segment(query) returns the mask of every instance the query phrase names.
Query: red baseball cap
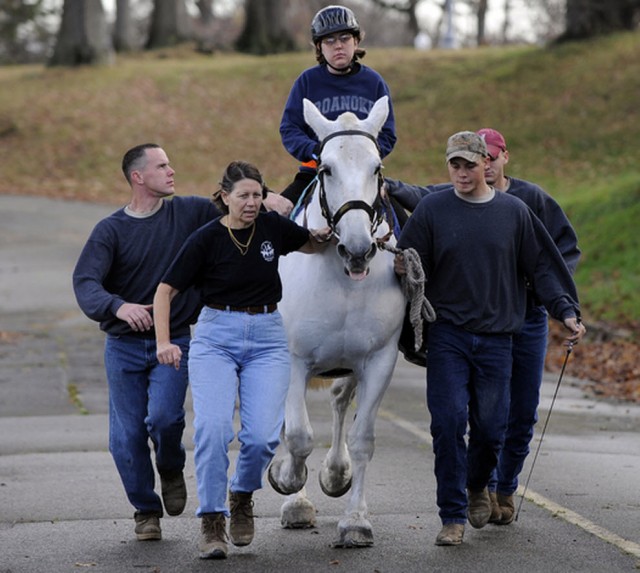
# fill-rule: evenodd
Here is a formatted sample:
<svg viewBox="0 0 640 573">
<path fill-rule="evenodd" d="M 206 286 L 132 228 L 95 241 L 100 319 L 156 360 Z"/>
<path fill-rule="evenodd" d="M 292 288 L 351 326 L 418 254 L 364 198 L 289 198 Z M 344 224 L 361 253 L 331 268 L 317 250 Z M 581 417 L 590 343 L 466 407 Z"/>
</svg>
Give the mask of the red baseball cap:
<svg viewBox="0 0 640 573">
<path fill-rule="evenodd" d="M 502 151 L 506 151 L 507 148 L 505 140 L 502 134 L 496 130 L 489 128 L 484 128 L 477 131 L 476 133 L 484 139 L 488 150 L 491 157 L 495 158 Z"/>
</svg>

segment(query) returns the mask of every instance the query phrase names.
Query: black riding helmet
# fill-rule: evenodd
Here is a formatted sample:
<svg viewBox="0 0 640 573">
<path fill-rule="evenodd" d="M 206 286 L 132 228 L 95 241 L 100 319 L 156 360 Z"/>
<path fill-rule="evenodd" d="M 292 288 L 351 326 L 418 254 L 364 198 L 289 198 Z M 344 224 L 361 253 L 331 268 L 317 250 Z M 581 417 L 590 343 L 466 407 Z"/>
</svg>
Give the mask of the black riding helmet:
<svg viewBox="0 0 640 573">
<path fill-rule="evenodd" d="M 312 21 L 311 28 L 312 41 L 315 45 L 324 37 L 331 34 L 348 31 L 360 41 L 360 27 L 352 10 L 346 7 L 337 5 L 332 5 L 324 8 L 317 12 Z"/>
</svg>

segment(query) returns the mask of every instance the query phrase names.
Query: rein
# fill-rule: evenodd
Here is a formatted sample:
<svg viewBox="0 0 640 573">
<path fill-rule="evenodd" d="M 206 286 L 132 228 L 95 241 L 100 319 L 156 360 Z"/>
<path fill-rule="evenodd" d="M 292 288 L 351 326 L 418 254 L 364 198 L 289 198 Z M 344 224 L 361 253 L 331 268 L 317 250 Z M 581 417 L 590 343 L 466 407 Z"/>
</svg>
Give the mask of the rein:
<svg viewBox="0 0 640 573">
<path fill-rule="evenodd" d="M 381 207 L 382 203 L 381 195 L 381 191 L 384 181 L 381 173 L 378 174 L 378 193 L 372 206 L 361 200 L 354 200 L 348 201 L 341 205 L 332 215 L 327 201 L 324 180 L 324 174 L 321 161 L 322 151 L 327 143 L 332 139 L 342 136 L 361 136 L 366 137 L 374 143 L 379 154 L 380 152 L 379 146 L 376 138 L 368 132 L 360 130 L 342 130 L 330 134 L 322 141 L 320 145 L 318 170 L 319 192 L 319 200 L 322 214 L 327 221 L 328 225 L 334 234 L 336 234 L 336 227 L 341 218 L 350 210 L 364 210 L 368 215 L 372 225 L 372 233 L 375 233 L 378 227 L 384 220 Z"/>
</svg>

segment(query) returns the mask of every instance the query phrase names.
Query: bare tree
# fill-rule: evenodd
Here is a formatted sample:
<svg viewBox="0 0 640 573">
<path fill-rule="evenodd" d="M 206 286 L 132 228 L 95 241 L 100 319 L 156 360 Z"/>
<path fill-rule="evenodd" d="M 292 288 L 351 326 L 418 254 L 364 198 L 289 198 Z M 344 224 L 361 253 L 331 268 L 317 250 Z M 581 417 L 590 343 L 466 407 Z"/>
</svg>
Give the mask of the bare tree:
<svg viewBox="0 0 640 573">
<path fill-rule="evenodd" d="M 486 38 L 486 15 L 488 8 L 488 0 L 478 0 L 476 9 L 477 21 L 477 34 L 476 38 L 478 47 L 487 43 Z"/>
<path fill-rule="evenodd" d="M 28 3 L 23 0 L 3 0 L 0 10 L 0 64 L 11 63 L 24 63 L 46 60 L 46 54 L 52 45 L 55 38 L 54 32 L 49 23 L 57 14 L 56 9 L 47 6 L 45 0 L 34 0 Z"/>
<path fill-rule="evenodd" d="M 195 24 L 196 28 L 194 32 L 197 43 L 197 50 L 204 53 L 209 53 L 213 51 L 214 45 L 214 31 L 213 31 L 215 19 L 213 9 L 213 0 L 197 0 L 195 4 L 198 9 L 200 16 Z"/>
<path fill-rule="evenodd" d="M 394 10 L 403 14 L 407 17 L 407 26 L 412 38 L 415 38 L 421 31 L 417 16 L 417 9 L 422 0 L 373 0 L 373 3 L 381 7 Z"/>
<path fill-rule="evenodd" d="M 175 45 L 191 39 L 190 25 L 186 7 L 185 0 L 154 0 L 154 5 L 146 48 L 151 49 Z"/>
<path fill-rule="evenodd" d="M 130 0 L 116 0 L 116 17 L 114 26 L 113 41 L 116 51 L 121 52 L 131 51 L 135 47 L 133 39 L 134 35 L 134 31 L 133 22 L 130 4 Z"/>
<path fill-rule="evenodd" d="M 566 31 L 559 39 L 559 41 L 567 40 L 584 39 L 621 30 L 632 30 L 637 26 L 640 15 L 640 0 L 567 0 L 565 21 L 566 25 Z"/>
<path fill-rule="evenodd" d="M 262 55 L 292 51 L 295 47 L 294 40 L 286 25 L 286 17 L 287 0 L 246 0 L 245 7 L 245 26 L 236 43 L 236 48 L 242 52 Z"/>
<path fill-rule="evenodd" d="M 92 65 L 108 63 L 113 59 L 113 51 L 104 11 L 101 0 L 64 0 L 62 17 L 53 54 L 48 63 L 52 66 L 65 66 Z"/>
</svg>

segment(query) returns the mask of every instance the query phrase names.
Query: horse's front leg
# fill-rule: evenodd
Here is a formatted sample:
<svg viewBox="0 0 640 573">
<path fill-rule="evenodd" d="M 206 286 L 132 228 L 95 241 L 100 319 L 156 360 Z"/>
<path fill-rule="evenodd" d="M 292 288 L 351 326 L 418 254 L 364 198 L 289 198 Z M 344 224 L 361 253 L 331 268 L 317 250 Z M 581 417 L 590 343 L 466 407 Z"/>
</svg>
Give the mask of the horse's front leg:
<svg viewBox="0 0 640 573">
<path fill-rule="evenodd" d="M 306 460 L 313 450 L 313 434 L 306 406 L 306 395 L 307 373 L 304 364 L 300 359 L 292 357 L 291 379 L 285 406 L 284 444 L 285 455 L 274 460 L 269 468 L 268 479 L 273 488 L 280 494 L 289 495 L 300 491 L 305 485 L 307 478 Z"/>
<path fill-rule="evenodd" d="M 370 360 L 363 372 L 357 387 L 357 405 L 355 419 L 348 433 L 348 444 L 353 470 L 351 493 L 344 517 L 338 522 L 338 539 L 333 543 L 334 547 L 365 547 L 373 545 L 373 530 L 368 518 L 368 510 L 364 493 L 366 468 L 373 455 L 375 446 L 375 419 L 382 399 L 391 379 L 397 351 L 395 347 L 386 349 L 378 355 L 376 360 Z"/>
<path fill-rule="evenodd" d="M 332 429 L 332 441 L 331 446 L 323 461 L 319 476 L 320 487 L 325 494 L 332 497 L 339 497 L 348 492 L 351 486 L 352 474 L 352 467 L 348 449 L 346 445 L 345 432 L 345 422 L 346 412 L 353 398 L 356 385 L 356 377 L 351 375 L 346 377 L 335 380 L 331 388 L 331 401 L 333 414 Z"/>
</svg>

